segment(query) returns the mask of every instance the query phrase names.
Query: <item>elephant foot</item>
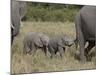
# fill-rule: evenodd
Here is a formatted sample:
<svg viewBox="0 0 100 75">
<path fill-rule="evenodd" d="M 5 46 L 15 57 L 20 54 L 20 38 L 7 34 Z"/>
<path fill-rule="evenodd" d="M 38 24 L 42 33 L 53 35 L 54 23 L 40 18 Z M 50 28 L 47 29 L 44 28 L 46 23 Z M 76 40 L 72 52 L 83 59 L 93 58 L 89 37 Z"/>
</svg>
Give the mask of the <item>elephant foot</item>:
<svg viewBox="0 0 100 75">
<path fill-rule="evenodd" d="M 86 61 L 86 57 L 84 56 L 81 57 L 80 55 L 80 62 L 84 64 Z"/>
<path fill-rule="evenodd" d="M 76 51 L 74 58 L 78 60 L 82 63 L 85 63 L 86 61 L 86 57 L 79 54 L 81 53 L 78 51 Z"/>
<path fill-rule="evenodd" d="M 80 60 L 80 52 L 78 51 L 77 50 L 74 56 L 75 59 Z"/>
</svg>

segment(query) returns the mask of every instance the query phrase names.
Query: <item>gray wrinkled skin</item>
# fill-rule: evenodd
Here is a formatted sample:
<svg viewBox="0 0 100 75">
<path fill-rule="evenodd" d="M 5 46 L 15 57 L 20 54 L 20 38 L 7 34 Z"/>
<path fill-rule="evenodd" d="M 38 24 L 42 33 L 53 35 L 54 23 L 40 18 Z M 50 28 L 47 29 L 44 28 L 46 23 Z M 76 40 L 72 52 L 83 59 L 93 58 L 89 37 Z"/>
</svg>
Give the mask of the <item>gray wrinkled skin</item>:
<svg viewBox="0 0 100 75">
<path fill-rule="evenodd" d="M 95 39 L 96 35 L 96 7 L 94 6 L 84 6 L 79 12 L 76 17 L 75 25 L 76 27 L 76 41 L 75 42 L 77 47 L 79 43 L 80 49 L 78 55 L 76 51 L 76 54 L 78 56 L 80 56 L 78 58 L 83 62 L 85 62 L 88 56 L 89 51 L 95 46 L 95 41 L 96 37 Z M 89 44 L 86 49 L 85 46 L 88 41 Z"/>
<path fill-rule="evenodd" d="M 49 37 L 42 33 L 39 33 L 31 32 L 29 33 L 28 33 L 24 39 L 23 43 L 24 45 L 23 52 L 27 54 L 27 53 L 31 54 L 29 53 L 33 53 L 33 56 L 34 54 L 38 48 L 40 48 L 44 51 L 45 55 L 47 50 L 48 50 L 47 45 L 48 47 Z M 32 51 L 34 52 L 31 52 Z"/>
<path fill-rule="evenodd" d="M 51 55 L 51 59 L 57 52 L 59 52 L 61 57 L 62 57 L 63 53 L 64 55 L 65 50 L 65 46 L 69 46 L 69 48 L 72 44 L 73 46 L 74 41 L 73 43 L 72 39 L 70 39 L 65 35 L 61 35 L 63 36 L 57 36 L 50 39 L 49 42 L 48 49 Z"/>
<path fill-rule="evenodd" d="M 16 35 L 18 35 L 20 28 L 20 24 L 21 20 L 24 16 L 26 12 L 25 10 L 26 4 L 25 2 L 15 1 L 17 0 L 11 0 L 11 43 L 13 43 L 13 40 Z"/>
</svg>

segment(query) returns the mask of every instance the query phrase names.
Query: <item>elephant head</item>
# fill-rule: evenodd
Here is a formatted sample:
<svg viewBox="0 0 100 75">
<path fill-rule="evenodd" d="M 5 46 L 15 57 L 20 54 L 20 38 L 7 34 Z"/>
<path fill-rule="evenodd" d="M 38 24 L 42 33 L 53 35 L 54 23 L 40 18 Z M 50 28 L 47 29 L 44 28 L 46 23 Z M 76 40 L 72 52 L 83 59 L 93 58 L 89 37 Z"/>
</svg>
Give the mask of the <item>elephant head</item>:
<svg viewBox="0 0 100 75">
<path fill-rule="evenodd" d="M 22 1 L 19 1 L 19 12 L 21 20 L 23 19 L 26 13 L 27 7 L 27 6 L 26 2 Z"/>
<path fill-rule="evenodd" d="M 74 41 L 70 38 L 67 37 L 67 35 L 63 35 L 61 39 L 63 44 L 66 46 L 70 46 L 69 47 L 73 45 L 74 43 Z"/>
<path fill-rule="evenodd" d="M 12 43 L 14 38 L 18 33 L 19 35 L 20 25 L 21 19 L 25 14 L 24 10 L 22 13 L 23 8 L 25 10 L 24 6 L 26 5 L 26 4 L 22 2 L 21 4 L 20 1 L 12 0 L 11 1 L 11 41 Z M 22 8 L 22 6 L 23 6 L 23 7 Z"/>
</svg>

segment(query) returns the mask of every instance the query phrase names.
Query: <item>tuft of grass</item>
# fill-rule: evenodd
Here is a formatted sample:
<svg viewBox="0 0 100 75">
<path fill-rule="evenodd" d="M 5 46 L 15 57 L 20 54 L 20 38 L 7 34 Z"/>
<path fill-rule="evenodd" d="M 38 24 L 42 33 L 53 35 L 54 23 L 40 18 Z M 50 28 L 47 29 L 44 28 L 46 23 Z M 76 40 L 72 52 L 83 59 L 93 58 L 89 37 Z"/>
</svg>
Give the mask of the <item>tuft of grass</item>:
<svg viewBox="0 0 100 75">
<path fill-rule="evenodd" d="M 96 67 L 96 63 L 95 59 L 96 59 L 94 55 L 92 62 L 91 60 L 91 62 L 87 62 L 84 64 L 83 64 L 78 61 L 74 59 L 75 48 L 74 44 L 73 46 L 69 48 L 69 47 L 67 48 L 66 46 L 67 50 L 66 49 L 65 54 L 64 58 L 61 59 L 58 53 L 53 59 L 50 59 L 50 55 L 48 51 L 48 55 L 47 58 L 41 49 L 38 49 L 35 55 L 34 56 L 32 55 L 24 55 L 23 52 L 23 39 L 26 35 L 27 34 L 30 32 L 40 32 L 44 33 L 50 37 L 56 36 L 57 34 L 61 34 L 63 33 L 68 35 L 69 37 L 74 38 L 75 38 L 75 28 L 74 23 L 70 22 L 63 22 L 65 23 L 59 22 L 23 22 L 20 24 L 24 25 L 20 28 L 20 33 L 14 40 L 14 41 L 11 52 L 12 52 L 11 59 L 12 59 L 11 62 L 11 72 L 12 74 L 25 73 L 30 73 L 43 72 L 60 71 L 78 70 L 85 69 L 95 69 Z M 95 50 L 95 49 L 96 48 L 92 49 Z"/>
</svg>

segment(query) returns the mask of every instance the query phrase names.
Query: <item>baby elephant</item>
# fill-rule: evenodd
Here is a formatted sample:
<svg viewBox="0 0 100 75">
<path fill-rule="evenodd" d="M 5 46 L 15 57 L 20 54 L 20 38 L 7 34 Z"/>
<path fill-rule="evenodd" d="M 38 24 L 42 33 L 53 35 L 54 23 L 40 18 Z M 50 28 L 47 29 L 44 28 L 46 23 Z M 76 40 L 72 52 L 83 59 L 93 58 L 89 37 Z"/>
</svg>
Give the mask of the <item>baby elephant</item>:
<svg viewBox="0 0 100 75">
<path fill-rule="evenodd" d="M 63 53 L 64 55 L 65 50 L 65 46 L 69 46 L 69 47 L 74 44 L 73 40 L 69 39 L 66 35 L 61 35 L 63 36 L 58 36 L 54 37 L 49 40 L 48 49 L 51 55 L 51 59 L 57 52 L 59 52 L 61 57 L 62 57 Z"/>
<path fill-rule="evenodd" d="M 28 33 L 26 37 L 25 37 L 23 42 L 24 46 L 23 50 L 25 51 L 23 52 L 27 54 L 28 52 L 30 55 L 31 51 L 33 51 L 33 55 L 39 47 L 40 48 L 44 51 L 45 55 L 48 48 L 47 46 L 48 46 L 49 41 L 49 37 L 42 33 L 39 33 L 31 32 L 29 33 Z"/>
</svg>

